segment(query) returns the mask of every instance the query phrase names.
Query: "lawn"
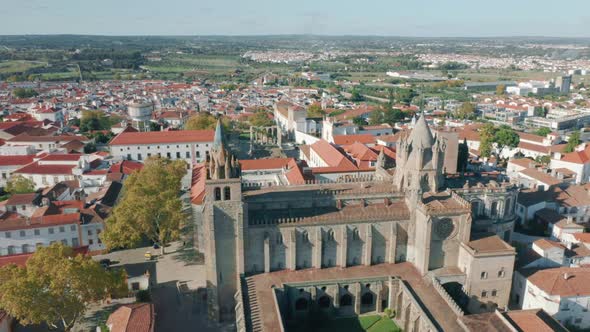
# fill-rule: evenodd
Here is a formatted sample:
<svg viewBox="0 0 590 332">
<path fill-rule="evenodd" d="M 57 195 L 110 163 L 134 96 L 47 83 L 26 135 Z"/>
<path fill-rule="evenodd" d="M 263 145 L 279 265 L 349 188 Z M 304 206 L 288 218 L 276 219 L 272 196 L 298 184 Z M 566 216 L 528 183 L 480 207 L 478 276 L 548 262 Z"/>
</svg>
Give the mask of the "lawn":
<svg viewBox="0 0 590 332">
<path fill-rule="evenodd" d="M 331 320 L 321 320 L 313 326 L 309 327 L 310 326 L 295 328 L 291 330 L 301 332 L 400 332 L 401 330 L 391 319 L 385 316 L 375 315 L 367 315 L 358 317 L 342 318 Z"/>
<path fill-rule="evenodd" d="M 35 61 L 13 60 L 8 61 L 0 61 L 0 73 L 20 73 L 32 68 L 38 67 L 42 67 L 48 64 L 44 62 Z"/>
</svg>

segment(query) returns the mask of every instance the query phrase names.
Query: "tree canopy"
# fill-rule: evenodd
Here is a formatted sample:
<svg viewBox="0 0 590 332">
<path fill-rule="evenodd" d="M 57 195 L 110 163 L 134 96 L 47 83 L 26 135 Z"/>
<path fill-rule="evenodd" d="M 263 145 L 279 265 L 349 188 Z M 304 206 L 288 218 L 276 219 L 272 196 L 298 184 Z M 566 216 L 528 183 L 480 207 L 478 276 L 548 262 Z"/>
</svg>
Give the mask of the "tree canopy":
<svg viewBox="0 0 590 332">
<path fill-rule="evenodd" d="M 274 125 L 274 121 L 269 117 L 269 113 L 266 111 L 262 109 L 260 109 L 255 112 L 249 119 L 250 124 L 253 126 L 261 127 L 265 127 Z"/>
<path fill-rule="evenodd" d="M 107 117 L 105 113 L 101 111 L 93 110 L 87 110 L 82 112 L 82 115 L 80 121 L 80 130 L 83 132 L 87 132 L 103 130 L 111 130 L 112 125 L 120 121 L 120 118 L 116 117 Z"/>
<path fill-rule="evenodd" d="M 494 140 L 497 145 L 498 149 L 501 151 L 504 147 L 508 147 L 512 148 L 517 147 L 520 141 L 519 135 L 511 128 L 507 126 L 502 126 L 495 132 Z"/>
<path fill-rule="evenodd" d="M 71 247 L 64 246 L 60 243 L 55 243 L 50 246 L 40 248 L 29 258 L 24 267 L 9 265 L 0 269 L 0 307 L 13 317 L 19 320 L 23 325 L 45 323 L 50 327 L 70 331 L 77 320 L 84 315 L 88 305 L 93 302 L 103 300 L 110 296 L 118 297 L 126 295 L 128 291 L 123 270 L 107 271 L 99 263 L 84 255 L 75 255 Z"/>
<path fill-rule="evenodd" d="M 504 95 L 506 90 L 506 85 L 502 84 L 496 86 L 496 95 Z"/>
<path fill-rule="evenodd" d="M 38 92 L 35 90 L 31 88 L 16 88 L 12 91 L 12 95 L 18 98 L 29 98 L 33 97 L 38 96 Z"/>
<path fill-rule="evenodd" d="M 184 126 L 185 130 L 211 130 L 216 128 L 217 118 L 209 112 L 199 112 L 199 113 L 190 117 L 187 121 Z M 229 120 L 225 118 L 222 118 L 222 125 L 226 131 L 229 127 Z"/>
<path fill-rule="evenodd" d="M 495 128 L 493 124 L 487 122 L 480 130 L 480 145 L 479 149 L 482 157 L 487 157 L 491 156 L 492 151 L 493 147 L 493 143 L 495 132 Z"/>
<path fill-rule="evenodd" d="M 475 117 L 475 115 L 476 109 L 474 104 L 469 102 L 464 102 L 459 108 L 455 110 L 454 115 L 456 118 L 463 119 L 471 119 Z"/>
<path fill-rule="evenodd" d="M 183 206 L 179 195 L 182 177 L 186 174 L 186 163 L 181 160 L 172 161 L 166 158 L 152 158 L 146 159 L 145 166 L 139 171 L 135 172 L 125 180 L 122 199 L 114 209 L 112 214 L 106 221 L 107 226 L 101 237 L 103 241 L 109 248 L 130 247 L 136 245 L 146 238 L 160 245 L 163 253 L 166 244 L 178 238 L 180 228 L 187 216 L 181 211 Z"/>
<path fill-rule="evenodd" d="M 17 194 L 30 193 L 35 192 L 35 186 L 33 181 L 21 175 L 13 175 L 7 182 L 6 191 L 12 194 Z"/>
<path fill-rule="evenodd" d="M 314 103 L 307 108 L 307 117 L 314 118 L 319 118 L 323 117 L 324 114 L 325 116 L 325 112 L 318 103 Z"/>
<path fill-rule="evenodd" d="M 549 134 L 551 133 L 551 129 L 550 129 L 546 127 L 544 127 L 537 129 L 535 132 L 536 135 L 545 137 Z"/>
<path fill-rule="evenodd" d="M 581 144 L 580 133 L 579 131 L 574 131 L 569 137 L 569 139 L 564 150 L 564 152 L 570 153 L 568 152 L 573 152 L 578 145 Z"/>
<path fill-rule="evenodd" d="M 371 112 L 370 123 L 374 125 L 385 123 L 389 124 L 393 126 L 397 122 L 402 121 L 405 117 L 404 112 L 399 109 L 393 109 L 384 107 L 380 107 Z"/>
</svg>

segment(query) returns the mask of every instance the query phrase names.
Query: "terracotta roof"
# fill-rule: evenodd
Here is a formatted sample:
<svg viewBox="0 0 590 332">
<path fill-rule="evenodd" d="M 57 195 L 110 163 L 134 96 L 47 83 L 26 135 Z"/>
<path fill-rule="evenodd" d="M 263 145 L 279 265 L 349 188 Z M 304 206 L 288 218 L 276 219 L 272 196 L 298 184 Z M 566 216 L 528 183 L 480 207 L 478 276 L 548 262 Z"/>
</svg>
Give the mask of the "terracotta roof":
<svg viewBox="0 0 590 332">
<path fill-rule="evenodd" d="M 206 142 L 204 143 L 213 142 L 214 136 L 214 130 L 184 130 L 182 131 L 168 131 L 146 132 L 123 132 L 112 139 L 109 145 L 127 145 L 156 144 L 179 143 Z"/>
<path fill-rule="evenodd" d="M 568 330 L 542 309 L 532 309 L 530 310 L 519 310 L 509 311 L 503 314 L 513 325 L 523 332 L 567 332 Z"/>
<path fill-rule="evenodd" d="M 77 140 L 84 142 L 89 141 L 88 137 L 82 136 L 67 135 L 51 136 L 31 136 L 26 134 L 22 134 L 12 138 L 7 141 L 12 142 L 66 142 L 70 141 Z"/>
<path fill-rule="evenodd" d="M 526 158 L 519 158 L 517 159 L 511 159 L 510 158 L 509 163 L 517 165 L 524 168 L 531 168 L 536 166 L 537 164 L 534 160 Z"/>
<path fill-rule="evenodd" d="M 567 248 L 559 242 L 553 241 L 543 238 L 533 242 L 533 244 L 544 250 L 555 248 L 559 249 L 564 250 Z"/>
<path fill-rule="evenodd" d="M 497 312 L 489 312 L 478 314 L 466 315 L 459 318 L 460 322 L 466 327 L 468 332 L 511 332 L 515 331 L 502 319 L 501 313 Z"/>
<path fill-rule="evenodd" d="M 545 173 L 533 168 L 529 168 L 519 171 L 519 173 L 550 186 L 556 185 L 561 183 L 561 181 L 554 177 L 553 177 L 549 174 Z"/>
<path fill-rule="evenodd" d="M 511 246 L 505 242 L 499 237 L 496 235 L 491 236 L 487 237 L 481 239 L 468 242 L 467 245 L 477 253 L 492 253 L 496 252 L 500 253 L 509 252 L 515 253 L 515 249 Z"/>
<path fill-rule="evenodd" d="M 584 243 L 590 243 L 590 233 L 576 233 L 575 235 L 574 233 L 574 238 L 578 241 Z"/>
<path fill-rule="evenodd" d="M 11 196 L 5 201 L 5 205 L 18 205 L 33 204 L 33 203 L 38 196 L 38 194 L 36 193 L 26 193 L 24 194 L 15 194 Z"/>
<path fill-rule="evenodd" d="M 120 307 L 110 315 L 107 321 L 107 326 L 110 326 L 110 332 L 154 332 L 154 322 L 155 318 L 154 309 L 154 305 L 150 303 L 134 303 L 132 304 L 125 304 Z"/>
<path fill-rule="evenodd" d="M 322 139 L 311 145 L 310 148 L 315 151 L 326 164 L 330 167 L 339 169 L 342 171 L 346 171 L 355 170 L 357 167 L 349 160 L 336 148 L 326 141 Z"/>
<path fill-rule="evenodd" d="M 584 150 L 580 151 L 575 151 L 570 153 L 566 153 L 562 158 L 561 161 L 569 162 L 579 164 L 585 164 L 589 162 L 590 162 L 590 143 Z"/>
<path fill-rule="evenodd" d="M 590 283 L 587 281 L 590 280 L 590 268 L 580 267 L 575 268 L 565 267 L 559 267 L 561 268 L 556 268 L 540 270 L 529 276 L 528 280 L 549 295 L 557 295 L 562 297 L 583 296 L 590 296 Z"/>
<path fill-rule="evenodd" d="M 545 137 L 534 134 L 527 133 L 521 132 L 516 132 L 519 136 L 521 140 L 526 140 L 535 142 L 542 143 L 545 138 Z"/>
<path fill-rule="evenodd" d="M 202 204 L 204 200 L 205 196 L 205 186 L 207 170 L 204 163 L 194 165 L 192 170 L 191 189 L 191 202 L 198 205 Z"/>
<path fill-rule="evenodd" d="M 341 145 L 348 145 L 357 142 L 365 144 L 372 144 L 376 143 L 376 139 L 373 135 L 369 134 L 358 134 L 354 135 L 336 135 L 332 138 L 334 138 L 334 144 Z"/>
<path fill-rule="evenodd" d="M 23 174 L 42 174 L 53 175 L 72 174 L 72 170 L 77 166 L 75 165 L 56 165 L 52 164 L 48 165 L 39 164 L 39 162 L 34 162 L 23 167 L 15 171 L 14 173 Z"/>
<path fill-rule="evenodd" d="M 286 167 L 293 158 L 270 158 L 266 159 L 251 159 L 239 160 L 240 166 L 243 171 L 257 170 L 270 169 L 280 169 Z"/>
</svg>

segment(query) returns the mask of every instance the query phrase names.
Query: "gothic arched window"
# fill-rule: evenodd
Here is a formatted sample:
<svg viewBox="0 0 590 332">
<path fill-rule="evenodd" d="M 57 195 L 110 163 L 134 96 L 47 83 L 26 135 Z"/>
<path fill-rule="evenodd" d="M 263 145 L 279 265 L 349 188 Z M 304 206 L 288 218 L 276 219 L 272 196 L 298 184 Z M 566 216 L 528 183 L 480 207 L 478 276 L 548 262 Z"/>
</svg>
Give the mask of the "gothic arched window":
<svg viewBox="0 0 590 332">
<path fill-rule="evenodd" d="M 221 200 L 221 189 L 218 187 L 217 186 L 214 190 L 214 200 L 217 201 Z"/>
<path fill-rule="evenodd" d="M 224 190 L 224 200 L 230 200 L 231 198 L 231 188 L 229 187 L 225 187 Z"/>
</svg>

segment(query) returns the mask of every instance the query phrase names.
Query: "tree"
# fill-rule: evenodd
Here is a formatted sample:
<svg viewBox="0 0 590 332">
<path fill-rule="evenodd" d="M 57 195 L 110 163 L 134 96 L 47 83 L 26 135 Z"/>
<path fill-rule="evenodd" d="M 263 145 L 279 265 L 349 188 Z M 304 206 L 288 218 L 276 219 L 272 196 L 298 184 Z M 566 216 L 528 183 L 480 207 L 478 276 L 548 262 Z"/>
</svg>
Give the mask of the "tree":
<svg viewBox="0 0 590 332">
<path fill-rule="evenodd" d="M 261 127 L 265 127 L 274 125 L 274 124 L 273 120 L 269 118 L 269 114 L 266 110 L 260 109 L 255 112 L 249 119 L 250 124 L 253 126 Z"/>
<path fill-rule="evenodd" d="M 536 135 L 545 137 L 549 134 L 551 133 L 551 129 L 550 129 L 546 127 L 544 127 L 537 129 L 535 132 Z"/>
<path fill-rule="evenodd" d="M 491 156 L 492 151 L 493 147 L 493 142 L 496 128 L 490 123 L 486 123 L 480 130 L 480 145 L 479 149 L 482 157 L 487 157 Z"/>
<path fill-rule="evenodd" d="M 13 175 L 7 182 L 6 191 L 12 194 L 17 194 L 30 193 L 35 192 L 35 185 L 33 181 L 21 175 Z"/>
<path fill-rule="evenodd" d="M 476 109 L 474 104 L 469 102 L 464 102 L 454 113 L 455 117 L 459 119 L 471 119 L 475 117 L 475 113 Z"/>
<path fill-rule="evenodd" d="M 353 123 L 358 126 L 363 126 L 367 124 L 365 120 L 365 119 L 360 116 L 359 116 L 352 118 Z"/>
<path fill-rule="evenodd" d="M 506 86 L 504 84 L 500 84 L 496 86 L 496 95 L 503 95 L 505 94 Z"/>
<path fill-rule="evenodd" d="M 102 130 L 110 130 L 113 123 L 115 123 L 119 120 L 115 118 L 111 119 L 105 115 L 102 111 L 87 110 L 82 112 L 82 115 L 80 121 L 80 130 L 83 132 L 88 132 Z"/>
<path fill-rule="evenodd" d="M 217 118 L 210 113 L 206 112 L 201 112 L 196 115 L 190 117 L 185 124 L 185 130 L 200 130 L 215 129 L 217 121 Z"/>
<path fill-rule="evenodd" d="M 109 248 L 130 247 L 139 243 L 144 237 L 161 246 L 163 255 L 165 246 L 171 241 L 178 238 L 180 227 L 187 217 L 182 211 L 183 205 L 179 195 L 181 188 L 181 180 L 186 173 L 186 163 L 181 160 L 172 161 L 166 158 L 156 158 L 147 159 L 143 168 L 139 171 L 134 173 L 126 179 L 122 199 L 106 222 L 107 226 L 101 237 L 103 241 Z"/>
<path fill-rule="evenodd" d="M 307 108 L 307 117 L 312 118 L 321 118 L 325 115 L 325 111 L 323 110 L 319 104 L 316 103 L 311 105 Z"/>
<path fill-rule="evenodd" d="M 18 98 L 29 98 L 33 97 L 38 96 L 38 92 L 33 89 L 29 88 L 16 88 L 12 91 L 12 95 Z"/>
<path fill-rule="evenodd" d="M 45 323 L 52 328 L 70 331 L 78 319 L 82 317 L 90 303 L 106 299 L 110 296 L 119 297 L 128 294 L 124 270 L 110 271 L 105 270 L 99 263 L 84 255 L 76 255 L 72 249 L 59 243 L 55 243 L 47 247 L 41 247 L 29 258 L 24 267 L 9 265 L 0 269 L 0 307 L 24 325 Z"/>
<path fill-rule="evenodd" d="M 350 100 L 354 102 L 359 102 L 364 101 L 364 96 L 356 89 L 352 91 Z"/>
<path fill-rule="evenodd" d="M 501 126 L 496 132 L 494 136 L 494 140 L 497 145 L 497 149 L 501 152 L 505 146 L 506 147 L 514 148 L 518 146 L 520 140 L 520 136 L 511 128 L 507 126 Z"/>
<path fill-rule="evenodd" d="M 467 142 L 465 137 L 463 142 L 459 144 L 458 149 L 457 171 L 461 172 L 465 172 L 468 164 L 469 154 L 469 150 Z"/>
<path fill-rule="evenodd" d="M 573 152 L 577 146 L 581 144 L 580 136 L 580 132 L 578 131 L 574 131 L 569 137 L 569 139 L 564 150 L 565 153 Z"/>
<path fill-rule="evenodd" d="M 84 149 L 84 153 L 87 154 L 92 153 L 97 151 L 96 145 L 94 143 L 90 142 L 85 145 L 83 151 Z"/>
<path fill-rule="evenodd" d="M 541 156 L 537 156 L 535 159 L 536 162 L 542 164 L 546 166 L 547 164 L 548 166 L 551 161 L 551 157 L 548 155 L 545 155 Z"/>
</svg>

